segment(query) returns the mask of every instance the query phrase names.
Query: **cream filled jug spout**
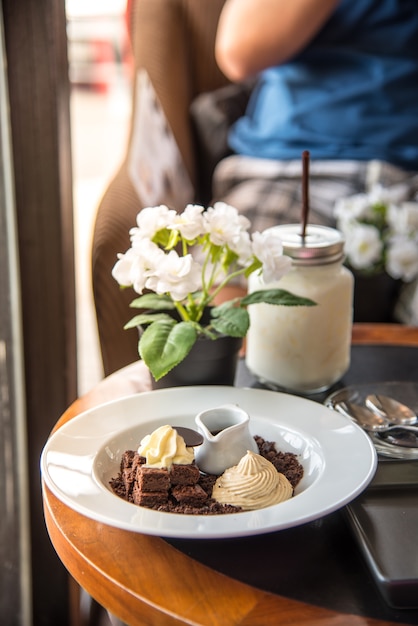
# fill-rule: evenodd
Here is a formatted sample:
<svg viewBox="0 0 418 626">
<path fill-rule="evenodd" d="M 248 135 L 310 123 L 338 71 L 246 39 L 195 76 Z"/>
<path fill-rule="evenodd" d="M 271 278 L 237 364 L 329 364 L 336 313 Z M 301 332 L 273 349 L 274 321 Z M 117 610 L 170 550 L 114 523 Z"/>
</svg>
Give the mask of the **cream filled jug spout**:
<svg viewBox="0 0 418 626">
<path fill-rule="evenodd" d="M 203 436 L 204 440 L 202 445 L 195 451 L 196 461 L 202 472 L 219 475 L 226 469 L 237 464 L 249 450 L 258 454 L 258 448 L 249 428 L 249 415 L 237 405 L 231 404 L 227 404 L 200 412 L 195 418 L 195 422 L 199 431 Z"/>
</svg>

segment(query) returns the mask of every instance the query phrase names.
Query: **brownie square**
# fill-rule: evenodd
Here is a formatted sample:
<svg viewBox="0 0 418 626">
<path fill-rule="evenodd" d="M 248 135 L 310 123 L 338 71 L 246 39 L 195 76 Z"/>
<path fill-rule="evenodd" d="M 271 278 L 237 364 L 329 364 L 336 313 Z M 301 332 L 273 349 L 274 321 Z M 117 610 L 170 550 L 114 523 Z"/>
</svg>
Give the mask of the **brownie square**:
<svg viewBox="0 0 418 626">
<path fill-rule="evenodd" d="M 122 456 L 121 469 L 121 476 L 125 491 L 127 500 L 132 493 L 134 483 L 136 479 L 137 473 L 137 469 L 146 461 L 145 457 L 140 456 L 137 452 L 133 451 L 128 451 Z"/>
<path fill-rule="evenodd" d="M 202 504 L 206 501 L 208 497 L 206 492 L 197 484 L 192 486 L 188 486 L 178 485 L 173 488 L 172 494 L 176 501 L 182 504 L 186 504 L 191 505 L 198 506 Z"/>
<path fill-rule="evenodd" d="M 138 467 L 136 479 L 138 487 L 141 492 L 155 492 L 160 491 L 167 492 L 170 486 L 170 480 L 168 470 L 164 468 L 153 468 L 142 465 Z"/>
<path fill-rule="evenodd" d="M 137 472 L 139 467 L 145 464 L 146 462 L 146 458 L 140 455 L 139 455 L 136 451 L 132 461 L 132 471 Z"/>
<path fill-rule="evenodd" d="M 172 485 L 192 485 L 196 484 L 199 480 L 200 476 L 200 472 L 198 467 L 194 464 L 180 465 L 182 464 L 173 464 L 170 471 L 170 480 Z"/>
<path fill-rule="evenodd" d="M 152 508 L 167 503 L 168 499 L 168 491 L 146 492 L 141 491 L 137 484 L 135 484 L 132 494 L 132 497 L 134 504 L 141 506 Z"/>
<path fill-rule="evenodd" d="M 136 472 L 137 471 L 133 472 L 132 467 L 128 467 L 123 469 L 121 475 L 123 483 L 125 490 L 127 500 L 132 492 L 135 480 Z"/>
<path fill-rule="evenodd" d="M 122 456 L 120 469 L 122 471 L 127 468 L 135 468 L 139 465 L 145 464 L 146 458 L 140 455 L 137 451 L 127 450 Z"/>
<path fill-rule="evenodd" d="M 132 463 L 134 458 L 138 453 L 133 450 L 126 450 L 123 454 L 122 456 L 120 468 L 122 472 L 125 468 L 129 468 L 132 467 Z"/>
</svg>

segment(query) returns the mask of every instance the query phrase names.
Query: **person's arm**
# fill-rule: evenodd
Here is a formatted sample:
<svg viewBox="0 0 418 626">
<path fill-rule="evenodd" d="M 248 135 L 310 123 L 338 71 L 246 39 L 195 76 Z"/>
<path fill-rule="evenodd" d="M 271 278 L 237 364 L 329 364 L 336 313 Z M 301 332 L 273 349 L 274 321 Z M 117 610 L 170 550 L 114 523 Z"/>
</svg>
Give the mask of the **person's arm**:
<svg viewBox="0 0 418 626">
<path fill-rule="evenodd" d="M 233 81 L 243 80 L 266 68 L 283 63 L 305 47 L 331 15 L 339 0 L 226 0 L 219 22 L 215 47 L 216 60 L 223 73 Z"/>
</svg>

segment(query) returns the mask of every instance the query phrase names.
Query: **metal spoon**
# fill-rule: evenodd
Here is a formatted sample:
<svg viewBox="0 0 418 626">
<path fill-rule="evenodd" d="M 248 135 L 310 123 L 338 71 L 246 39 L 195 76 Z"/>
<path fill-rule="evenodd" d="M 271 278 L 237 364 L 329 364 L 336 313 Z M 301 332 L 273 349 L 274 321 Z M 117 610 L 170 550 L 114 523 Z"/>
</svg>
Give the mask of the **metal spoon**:
<svg viewBox="0 0 418 626">
<path fill-rule="evenodd" d="M 388 443 L 394 445 L 402 447 L 414 448 L 418 448 L 418 438 L 415 434 L 402 430 L 399 433 L 399 429 L 397 433 L 396 431 L 390 432 L 378 432 L 377 436 L 384 440 Z"/>
<path fill-rule="evenodd" d="M 383 433 L 395 430 L 402 432 L 406 431 L 414 433 L 418 436 L 418 426 L 393 424 L 386 418 L 372 411 L 367 407 L 347 401 L 336 403 L 336 408 L 347 417 L 355 420 L 361 427 L 370 432 L 379 432 Z"/>
<path fill-rule="evenodd" d="M 371 410 L 386 419 L 393 424 L 415 424 L 417 421 L 417 415 L 411 408 L 391 397 L 379 394 L 371 394 L 366 397 L 365 403 Z"/>
</svg>

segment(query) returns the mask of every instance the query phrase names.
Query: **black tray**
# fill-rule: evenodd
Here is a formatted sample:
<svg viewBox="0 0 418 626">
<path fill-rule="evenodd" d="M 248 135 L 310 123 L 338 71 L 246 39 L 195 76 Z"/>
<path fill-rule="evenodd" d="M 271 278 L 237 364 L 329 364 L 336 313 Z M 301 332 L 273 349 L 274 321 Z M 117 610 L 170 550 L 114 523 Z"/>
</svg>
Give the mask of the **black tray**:
<svg viewBox="0 0 418 626">
<path fill-rule="evenodd" d="M 377 585 L 387 603 L 392 607 L 405 608 L 418 608 L 418 553 L 417 540 L 418 518 L 418 485 L 405 487 L 370 488 L 354 501 L 346 507 L 347 517 L 364 556 Z"/>
<path fill-rule="evenodd" d="M 282 533 L 281 537 L 275 537 L 272 546 L 278 542 L 285 554 L 285 546 L 293 550 L 293 557 L 306 568 L 304 578 L 311 578 L 317 603 L 335 609 L 403 623 L 418 624 L 418 460 L 392 460 L 380 457 L 377 472 L 368 489 L 354 501 L 339 512 L 310 525 Z M 410 382 L 418 387 L 418 348 L 401 346 L 354 345 L 352 349 L 350 369 L 340 382 L 326 392 L 309 396 L 313 401 L 324 402 L 332 392 L 347 386 L 397 381 Z M 342 547 L 343 529 L 338 521 L 338 516 L 347 522 L 345 526 L 357 545 L 370 574 L 376 591 L 369 584 L 367 578 L 356 565 L 355 545 Z M 315 601 L 308 591 L 294 593 L 282 580 L 269 588 L 263 578 L 254 583 L 268 590 L 286 594 L 308 602 Z M 240 362 L 236 382 L 238 386 L 263 387 L 246 368 L 245 363 Z M 314 563 L 311 558 L 305 559 L 306 541 L 314 540 L 317 546 L 322 545 L 321 562 Z M 344 584 L 339 578 L 339 566 L 347 569 Z M 313 581 L 319 569 L 322 583 L 319 589 Z M 340 539 L 333 544 L 333 534 L 342 533 Z M 293 534 L 298 538 L 292 543 Z M 296 584 L 297 575 L 291 583 Z"/>
</svg>

